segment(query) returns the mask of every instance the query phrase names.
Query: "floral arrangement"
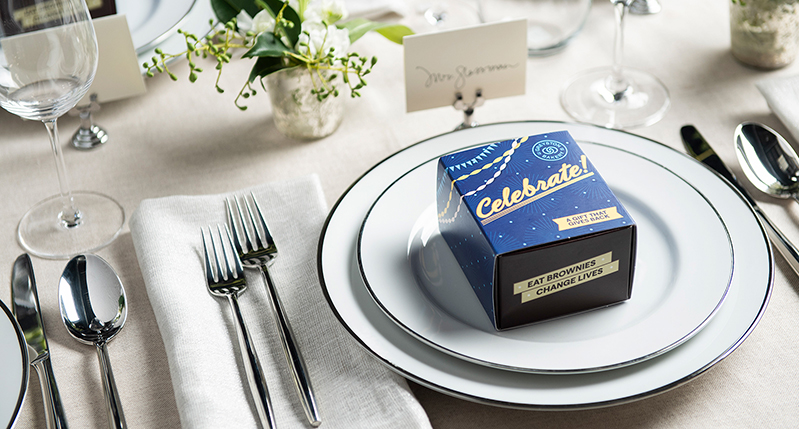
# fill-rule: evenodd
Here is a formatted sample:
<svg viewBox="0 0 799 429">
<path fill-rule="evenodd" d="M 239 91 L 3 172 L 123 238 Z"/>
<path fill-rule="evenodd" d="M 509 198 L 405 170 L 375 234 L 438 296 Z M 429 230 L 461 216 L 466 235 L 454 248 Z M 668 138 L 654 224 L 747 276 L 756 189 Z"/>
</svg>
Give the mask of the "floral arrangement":
<svg viewBox="0 0 799 429">
<path fill-rule="evenodd" d="M 340 75 L 354 97 L 360 96 L 359 90 L 368 84 L 365 79 L 377 62 L 377 57 L 368 58 L 349 51 L 350 46 L 367 32 L 374 31 L 401 45 L 403 36 L 413 34 L 410 29 L 401 25 L 375 22 L 360 18 L 345 21 L 349 14 L 342 0 L 210 0 L 217 22 L 211 21 L 212 29 L 202 37 L 180 30 L 186 40 L 187 50 L 177 54 L 169 54 L 157 49 L 151 61 L 143 64 L 148 76 L 153 76 L 155 72 L 166 73 L 175 81 L 178 77 L 168 69 L 167 62 L 174 58 L 185 56 L 189 63 L 189 82 L 195 82 L 203 69 L 194 62 L 197 58 L 215 57 L 217 74 L 215 86 L 219 93 L 224 92 L 219 83 L 224 66 L 232 60 L 235 51 L 244 50 L 241 59 L 256 59 L 247 80 L 239 92 L 234 102 L 239 109 L 246 110 L 246 106 L 240 104 L 240 98 L 246 99 L 257 94 L 253 84 L 257 79 L 260 83 L 263 77 L 283 69 L 301 67 L 306 69 L 314 83 L 312 92 L 320 102 L 331 96 L 339 96 L 339 91 L 333 81 Z"/>
</svg>

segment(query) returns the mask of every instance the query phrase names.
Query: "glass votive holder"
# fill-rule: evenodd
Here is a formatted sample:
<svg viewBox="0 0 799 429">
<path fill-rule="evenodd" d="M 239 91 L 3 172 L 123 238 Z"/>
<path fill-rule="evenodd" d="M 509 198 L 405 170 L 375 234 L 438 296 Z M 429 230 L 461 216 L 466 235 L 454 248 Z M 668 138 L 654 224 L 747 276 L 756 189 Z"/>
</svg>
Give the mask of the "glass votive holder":
<svg viewBox="0 0 799 429">
<path fill-rule="evenodd" d="M 482 2 L 482 16 L 484 22 L 493 22 L 527 17 L 528 25 L 527 43 L 529 56 L 541 56 L 550 55 L 561 51 L 568 43 L 582 28 L 590 12 L 592 0 L 492 0 Z"/>
</svg>

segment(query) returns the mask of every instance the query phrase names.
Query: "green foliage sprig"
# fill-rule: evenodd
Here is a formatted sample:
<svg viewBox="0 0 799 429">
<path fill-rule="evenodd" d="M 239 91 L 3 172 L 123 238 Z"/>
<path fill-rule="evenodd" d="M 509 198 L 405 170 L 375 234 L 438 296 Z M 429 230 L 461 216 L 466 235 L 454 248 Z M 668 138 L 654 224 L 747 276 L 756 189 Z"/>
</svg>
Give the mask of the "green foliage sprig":
<svg viewBox="0 0 799 429">
<path fill-rule="evenodd" d="M 346 30 L 347 39 L 346 48 L 368 32 L 375 31 L 392 41 L 401 44 L 403 36 L 412 34 L 411 30 L 401 25 L 375 22 L 359 18 L 344 22 L 337 22 L 344 13 L 335 13 L 343 8 L 343 3 L 330 2 L 335 12 L 325 11 L 326 15 L 318 22 L 308 19 L 307 13 L 315 0 L 299 0 L 294 8 L 281 0 L 210 0 L 216 19 L 209 22 L 211 29 L 205 34 L 200 36 L 181 30 L 177 31 L 186 39 L 186 50 L 176 54 L 168 54 L 157 48 L 151 60 L 143 64 L 147 75 L 152 77 L 156 73 L 167 73 L 173 81 L 179 79 L 166 65 L 177 57 L 186 57 L 189 68 L 188 80 L 193 83 L 204 70 L 194 62 L 199 58 L 206 59 L 210 57 L 216 60 L 215 69 L 217 73 L 215 84 L 216 92 L 223 93 L 220 80 L 225 65 L 232 61 L 237 51 L 245 50 L 241 59 L 256 59 L 247 80 L 239 91 L 234 103 L 241 111 L 248 108 L 239 101 L 256 95 L 258 91 L 252 86 L 256 79 L 265 90 L 262 80 L 265 76 L 283 69 L 295 67 L 305 68 L 313 81 L 312 92 L 320 102 L 331 96 L 339 96 L 339 90 L 333 82 L 339 75 L 347 86 L 352 97 L 359 97 L 361 89 L 367 85 L 366 77 L 377 63 L 377 57 L 368 58 L 352 52 L 341 52 L 341 46 L 329 46 L 335 42 L 341 43 L 342 30 Z M 246 17 L 252 21 L 267 22 L 271 28 L 267 31 L 256 32 L 239 22 L 239 17 Z M 320 32 L 303 27 L 308 23 L 324 29 Z"/>
</svg>

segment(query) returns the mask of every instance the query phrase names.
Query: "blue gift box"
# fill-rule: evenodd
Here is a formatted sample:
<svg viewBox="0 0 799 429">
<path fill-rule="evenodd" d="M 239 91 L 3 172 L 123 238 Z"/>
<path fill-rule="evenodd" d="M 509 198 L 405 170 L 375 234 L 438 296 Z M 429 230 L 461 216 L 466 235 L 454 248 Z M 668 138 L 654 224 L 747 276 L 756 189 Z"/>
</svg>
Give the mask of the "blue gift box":
<svg viewBox="0 0 799 429">
<path fill-rule="evenodd" d="M 496 329 L 502 330 L 619 303 L 630 298 L 635 261 L 636 225 L 587 157 L 568 132 L 560 131 L 494 143 L 442 156 L 439 161 L 437 184 L 437 208 L 439 229 Z"/>
</svg>

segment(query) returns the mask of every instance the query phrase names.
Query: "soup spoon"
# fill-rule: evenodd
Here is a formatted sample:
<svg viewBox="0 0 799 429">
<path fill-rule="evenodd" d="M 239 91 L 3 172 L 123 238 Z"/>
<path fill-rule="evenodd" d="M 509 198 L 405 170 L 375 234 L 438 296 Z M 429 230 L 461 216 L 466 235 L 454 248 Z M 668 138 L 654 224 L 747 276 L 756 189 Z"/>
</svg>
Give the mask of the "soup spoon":
<svg viewBox="0 0 799 429">
<path fill-rule="evenodd" d="M 773 196 L 781 198 L 792 198 L 799 203 L 799 158 L 786 140 L 774 130 L 764 125 L 753 122 L 744 122 L 737 127 L 734 134 L 736 153 L 743 171 L 752 184 L 761 191 Z"/>
<path fill-rule="evenodd" d="M 94 255 L 77 255 L 67 263 L 59 282 L 59 299 L 62 318 L 70 334 L 80 342 L 95 345 L 103 377 L 103 387 L 108 409 L 110 426 L 121 429 L 127 427 L 123 414 L 106 347 L 107 343 L 119 333 L 125 322 L 127 314 L 126 297 L 122 284 L 113 268 L 104 260 Z"/>
</svg>

